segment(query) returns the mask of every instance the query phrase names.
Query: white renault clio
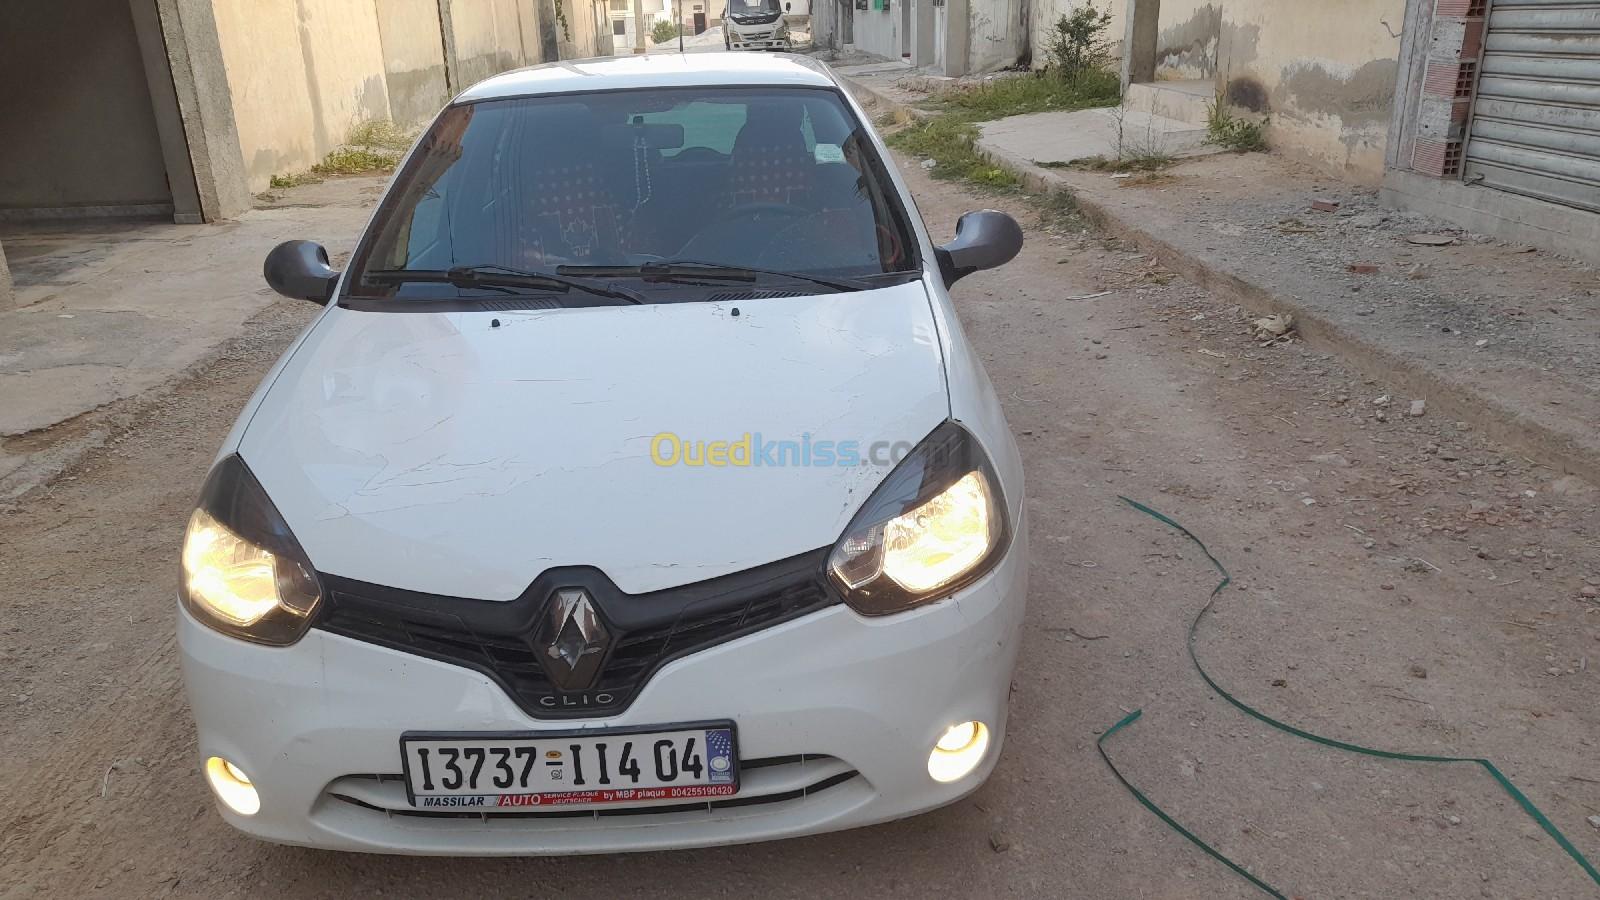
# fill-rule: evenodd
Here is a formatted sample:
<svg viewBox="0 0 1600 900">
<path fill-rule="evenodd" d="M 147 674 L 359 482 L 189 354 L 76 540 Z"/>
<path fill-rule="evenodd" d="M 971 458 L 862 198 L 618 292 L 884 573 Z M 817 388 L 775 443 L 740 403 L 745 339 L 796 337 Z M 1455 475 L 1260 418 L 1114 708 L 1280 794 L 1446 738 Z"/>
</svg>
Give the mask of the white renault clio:
<svg viewBox="0 0 1600 900">
<path fill-rule="evenodd" d="M 314 243 L 292 241 L 272 251 L 264 274 L 277 291 L 327 305 L 265 379 L 221 450 L 184 537 L 178 636 L 205 776 L 227 822 L 264 840 L 345 850 L 434 854 L 554 854 L 690 847 L 787 837 L 882 822 L 939 807 L 974 791 L 993 769 L 1002 743 L 1025 594 L 1027 533 L 1020 459 L 990 384 L 953 311 L 946 287 L 967 273 L 1007 262 L 1022 245 L 1017 223 L 997 211 L 968 213 L 951 244 L 934 246 L 875 132 L 826 68 L 805 58 L 712 54 L 564 63 L 503 74 L 469 90 L 443 111 L 407 157 L 343 274 Z"/>
</svg>

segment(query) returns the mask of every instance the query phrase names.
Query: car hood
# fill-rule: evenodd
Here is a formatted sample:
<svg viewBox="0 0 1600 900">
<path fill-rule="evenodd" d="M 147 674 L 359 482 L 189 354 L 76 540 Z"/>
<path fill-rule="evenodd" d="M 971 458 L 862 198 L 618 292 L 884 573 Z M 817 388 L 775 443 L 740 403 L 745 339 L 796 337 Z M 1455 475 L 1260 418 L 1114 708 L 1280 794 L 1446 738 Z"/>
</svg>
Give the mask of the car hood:
<svg viewBox="0 0 1600 900">
<path fill-rule="evenodd" d="M 949 415 L 938 337 L 923 284 L 914 282 L 873 291 L 804 297 L 542 311 L 435 313 L 330 311 L 314 325 L 264 394 L 238 448 L 319 571 L 412 590 L 492 600 L 513 600 L 547 567 L 597 566 L 625 592 L 640 593 L 715 577 L 830 545 L 891 467 L 889 459 L 852 465 L 820 465 L 822 441 L 880 442 L 915 445 Z M 651 449 L 670 450 L 667 432 L 689 443 L 751 439 L 751 466 L 660 465 Z M 811 446 L 810 464 L 775 464 L 784 449 L 762 455 L 762 445 L 785 441 Z"/>
</svg>

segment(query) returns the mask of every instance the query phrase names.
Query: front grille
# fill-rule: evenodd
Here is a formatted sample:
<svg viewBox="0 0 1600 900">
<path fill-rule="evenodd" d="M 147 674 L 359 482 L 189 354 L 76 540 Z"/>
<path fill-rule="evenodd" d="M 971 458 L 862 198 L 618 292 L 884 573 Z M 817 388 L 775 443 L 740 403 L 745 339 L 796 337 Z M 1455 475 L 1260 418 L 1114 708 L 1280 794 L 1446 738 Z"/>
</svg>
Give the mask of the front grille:
<svg viewBox="0 0 1600 900">
<path fill-rule="evenodd" d="M 517 601 L 497 602 L 422 594 L 324 575 L 327 596 L 314 625 L 330 632 L 474 669 L 492 678 L 530 715 L 542 718 L 571 718 L 613 713 L 625 709 L 651 676 L 667 662 L 838 603 L 838 597 L 821 573 L 825 549 L 745 572 L 649 594 L 626 595 L 593 568 L 563 568 L 544 573 Z M 603 662 L 591 685 L 563 691 L 549 676 L 541 659 L 545 648 L 534 639 L 544 610 L 555 590 L 579 585 L 590 593 L 611 637 Z"/>
<path fill-rule="evenodd" d="M 323 792 L 332 799 L 389 815 L 433 819 L 507 820 L 514 819 L 600 819 L 631 816 L 656 816 L 707 812 L 789 802 L 810 797 L 862 776 L 841 759 L 824 755 L 794 755 L 767 759 L 741 760 L 739 764 L 742 778 L 739 793 L 731 797 L 690 802 L 666 801 L 634 806 L 621 805 L 537 810 L 517 808 L 504 811 L 426 810 L 413 808 L 407 799 L 403 774 L 346 775 L 330 783 Z"/>
</svg>

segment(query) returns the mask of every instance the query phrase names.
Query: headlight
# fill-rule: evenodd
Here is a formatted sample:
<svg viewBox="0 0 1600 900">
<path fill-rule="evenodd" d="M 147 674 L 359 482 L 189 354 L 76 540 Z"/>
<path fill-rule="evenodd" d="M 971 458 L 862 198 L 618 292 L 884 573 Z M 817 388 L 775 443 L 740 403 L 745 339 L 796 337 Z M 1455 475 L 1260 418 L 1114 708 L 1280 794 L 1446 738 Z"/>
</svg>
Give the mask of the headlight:
<svg viewBox="0 0 1600 900">
<path fill-rule="evenodd" d="M 1008 536 L 1005 508 L 991 465 L 974 438 L 961 426 L 948 422 L 940 426 L 897 466 L 865 503 L 830 554 L 827 570 L 849 604 L 860 613 L 883 616 L 949 595 L 989 570 Z"/>
<path fill-rule="evenodd" d="M 322 593 L 311 565 L 282 518 L 239 456 L 233 455 L 220 462 L 208 477 L 197 509 L 191 517 L 184 539 L 180 595 L 187 610 L 202 622 L 219 631 L 252 642 L 274 645 L 290 645 L 303 635 Z"/>
</svg>

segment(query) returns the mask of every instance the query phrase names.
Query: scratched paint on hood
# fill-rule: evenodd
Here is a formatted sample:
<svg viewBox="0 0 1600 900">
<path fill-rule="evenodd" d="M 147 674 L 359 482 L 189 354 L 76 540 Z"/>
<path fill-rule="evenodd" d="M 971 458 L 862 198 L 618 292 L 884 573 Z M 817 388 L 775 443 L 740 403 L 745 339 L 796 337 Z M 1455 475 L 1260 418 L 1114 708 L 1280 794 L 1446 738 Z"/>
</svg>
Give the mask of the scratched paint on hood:
<svg viewBox="0 0 1600 900">
<path fill-rule="evenodd" d="M 694 303 L 506 313 L 393 314 L 333 310 L 319 323 L 267 393 L 241 441 L 241 451 L 320 571 L 441 594 L 503 600 L 518 596 L 541 570 L 555 566 L 594 565 L 634 593 L 716 577 L 830 544 L 891 466 L 660 466 L 651 457 L 652 438 L 667 431 L 688 440 L 737 440 L 746 433 L 776 440 L 917 442 L 949 414 L 942 365 L 924 286 L 916 282 L 875 291 L 718 304 Z"/>
</svg>

